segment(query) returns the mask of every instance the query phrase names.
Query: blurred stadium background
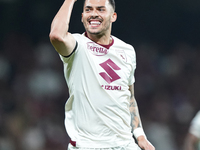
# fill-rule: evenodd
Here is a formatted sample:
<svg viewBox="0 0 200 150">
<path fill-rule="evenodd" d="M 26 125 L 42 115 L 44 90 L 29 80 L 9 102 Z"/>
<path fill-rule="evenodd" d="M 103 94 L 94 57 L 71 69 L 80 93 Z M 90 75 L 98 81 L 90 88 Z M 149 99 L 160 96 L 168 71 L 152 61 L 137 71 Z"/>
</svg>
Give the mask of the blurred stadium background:
<svg viewBox="0 0 200 150">
<path fill-rule="evenodd" d="M 137 67 L 135 75 L 136 79 L 135 88 L 135 95 L 138 102 L 141 115 L 145 131 L 149 139 L 155 146 L 157 150 L 181 150 L 184 142 L 184 138 L 187 132 L 189 124 L 194 115 L 200 108 L 200 41 L 200 0 L 137 0 L 116 0 L 118 18 L 117 22 L 113 24 L 113 30 L 112 34 L 135 46 L 137 57 Z M 66 150 L 69 139 L 64 128 L 64 105 L 68 97 L 67 87 L 64 79 L 62 65 L 61 61 L 51 45 L 48 37 L 51 21 L 64 0 L 0 0 L 0 150 Z M 70 32 L 85 32 L 81 22 L 82 0 L 78 0 L 73 11 L 70 27 Z"/>
</svg>

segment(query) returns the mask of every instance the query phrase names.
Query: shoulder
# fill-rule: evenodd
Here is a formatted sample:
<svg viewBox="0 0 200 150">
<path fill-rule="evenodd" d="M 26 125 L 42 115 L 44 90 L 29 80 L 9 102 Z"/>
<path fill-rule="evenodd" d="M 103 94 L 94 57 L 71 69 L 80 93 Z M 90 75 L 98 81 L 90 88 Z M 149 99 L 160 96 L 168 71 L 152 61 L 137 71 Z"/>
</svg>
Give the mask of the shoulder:
<svg viewBox="0 0 200 150">
<path fill-rule="evenodd" d="M 84 34 L 83 32 L 83 34 L 77 33 L 73 33 L 72 36 L 77 40 L 87 40 L 88 39 Z"/>
<path fill-rule="evenodd" d="M 81 39 L 85 37 L 81 34 L 77 33 L 73 33 L 72 36 L 76 39 Z"/>
<path fill-rule="evenodd" d="M 122 55 L 125 56 L 127 63 L 131 63 L 129 64 L 133 65 L 133 68 L 136 68 L 136 55 L 134 47 L 130 44 L 129 44 L 114 36 L 111 37 L 114 39 L 113 49 Z"/>
<path fill-rule="evenodd" d="M 134 50 L 134 47 L 130 44 L 129 44 L 118 38 L 114 36 L 111 37 L 114 39 L 114 40 L 115 45 L 119 46 L 117 45 L 121 46 L 126 47 L 132 50 Z"/>
<path fill-rule="evenodd" d="M 114 36 L 111 37 L 115 40 L 114 41 L 113 47 L 116 49 L 122 50 L 125 51 L 126 55 L 127 53 L 129 58 L 130 56 L 132 60 L 132 56 L 135 60 L 136 54 L 134 47 L 130 44 L 129 44 Z"/>
</svg>

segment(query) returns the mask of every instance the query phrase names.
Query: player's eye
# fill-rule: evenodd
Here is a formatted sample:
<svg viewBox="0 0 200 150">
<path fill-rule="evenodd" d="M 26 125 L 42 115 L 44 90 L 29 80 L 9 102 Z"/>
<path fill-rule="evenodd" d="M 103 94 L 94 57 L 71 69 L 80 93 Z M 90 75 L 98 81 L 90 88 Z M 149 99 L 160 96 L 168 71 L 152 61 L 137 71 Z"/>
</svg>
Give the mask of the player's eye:
<svg viewBox="0 0 200 150">
<path fill-rule="evenodd" d="M 99 8 L 100 13 L 101 12 L 106 10 L 103 8 Z"/>
<path fill-rule="evenodd" d="M 92 9 L 92 7 L 88 6 L 86 7 L 85 8 L 85 12 L 90 12 Z"/>
<path fill-rule="evenodd" d="M 88 12 L 91 10 L 88 8 L 86 8 L 85 11 Z"/>
</svg>

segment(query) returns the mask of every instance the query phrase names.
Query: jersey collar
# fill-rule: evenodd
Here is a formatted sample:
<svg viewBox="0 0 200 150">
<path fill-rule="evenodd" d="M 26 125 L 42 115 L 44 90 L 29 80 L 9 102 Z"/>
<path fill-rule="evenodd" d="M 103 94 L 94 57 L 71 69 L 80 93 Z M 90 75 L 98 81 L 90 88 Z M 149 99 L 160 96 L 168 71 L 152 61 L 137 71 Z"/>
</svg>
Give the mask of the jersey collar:
<svg viewBox="0 0 200 150">
<path fill-rule="evenodd" d="M 107 45 L 99 44 L 95 42 L 96 44 L 100 45 L 105 48 L 108 49 L 114 44 L 114 39 L 111 37 L 113 36 L 109 37 L 112 39 L 111 43 Z M 84 35 L 88 38 L 89 38 L 87 34 L 87 32 L 85 32 Z"/>
</svg>

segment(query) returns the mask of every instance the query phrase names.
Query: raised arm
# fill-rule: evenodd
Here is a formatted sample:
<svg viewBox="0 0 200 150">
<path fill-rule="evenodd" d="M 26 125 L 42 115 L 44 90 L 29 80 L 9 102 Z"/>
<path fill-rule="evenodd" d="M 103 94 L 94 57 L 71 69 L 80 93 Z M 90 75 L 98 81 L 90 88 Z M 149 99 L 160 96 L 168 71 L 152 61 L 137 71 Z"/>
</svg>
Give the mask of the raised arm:
<svg viewBox="0 0 200 150">
<path fill-rule="evenodd" d="M 154 146 L 148 141 L 142 127 L 142 125 L 140 117 L 137 103 L 135 99 L 134 92 L 134 85 L 130 85 L 132 86 L 129 86 L 129 91 L 131 92 L 130 107 L 129 106 L 131 117 L 131 122 L 132 130 L 133 134 L 137 140 L 138 144 L 142 149 L 147 150 L 155 150 Z"/>
<path fill-rule="evenodd" d="M 52 44 L 58 53 L 64 56 L 66 56 L 70 55 L 75 47 L 76 43 L 76 42 L 72 35 L 68 32 L 70 19 L 71 18 L 71 14 L 73 7 L 74 4 L 76 0 L 65 0 L 63 4 L 54 18 L 51 25 L 51 30 L 49 36 Z"/>
</svg>

